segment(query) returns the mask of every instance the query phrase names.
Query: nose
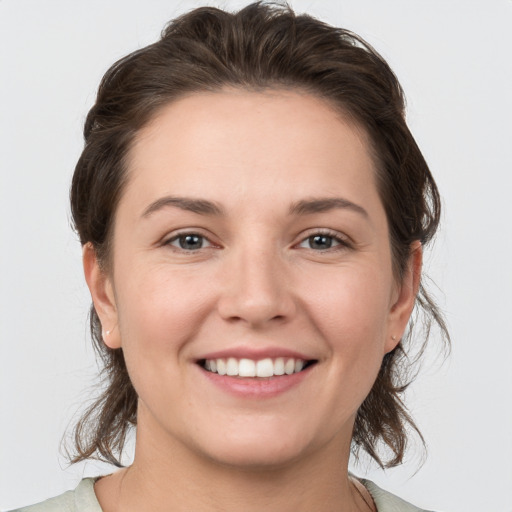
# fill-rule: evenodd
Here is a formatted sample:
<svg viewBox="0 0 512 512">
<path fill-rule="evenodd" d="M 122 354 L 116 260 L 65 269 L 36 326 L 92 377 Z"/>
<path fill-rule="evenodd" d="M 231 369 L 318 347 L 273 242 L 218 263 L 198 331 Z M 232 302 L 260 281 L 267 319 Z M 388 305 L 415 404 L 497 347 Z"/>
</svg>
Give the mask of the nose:
<svg viewBox="0 0 512 512">
<path fill-rule="evenodd" d="M 235 251 L 225 264 L 218 306 L 219 315 L 226 321 L 245 323 L 254 328 L 263 327 L 269 323 L 284 322 L 288 321 L 295 314 L 296 307 L 292 292 L 286 261 L 275 251 L 268 247 L 260 247 L 256 249 L 250 246 Z"/>
</svg>

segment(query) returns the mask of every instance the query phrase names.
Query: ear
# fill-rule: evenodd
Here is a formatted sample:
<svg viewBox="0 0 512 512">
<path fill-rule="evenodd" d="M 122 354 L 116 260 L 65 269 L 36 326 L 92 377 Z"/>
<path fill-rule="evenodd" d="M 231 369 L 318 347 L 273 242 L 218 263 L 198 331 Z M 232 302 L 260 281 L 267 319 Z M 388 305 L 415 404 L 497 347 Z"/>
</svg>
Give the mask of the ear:
<svg viewBox="0 0 512 512">
<path fill-rule="evenodd" d="M 83 265 L 85 277 L 93 302 L 96 311 L 100 319 L 103 335 L 103 341 L 109 348 L 114 349 L 120 348 L 121 343 L 118 326 L 118 318 L 114 290 L 109 276 L 102 270 L 98 261 L 96 251 L 91 243 L 88 243 L 83 246 Z"/>
<path fill-rule="evenodd" d="M 388 330 L 385 342 L 385 353 L 392 351 L 399 343 L 403 335 L 414 307 L 420 284 L 422 265 L 422 254 L 423 254 L 421 242 L 417 241 L 411 245 L 411 252 L 401 281 L 398 285 L 397 291 L 394 295 L 389 315 Z"/>
</svg>

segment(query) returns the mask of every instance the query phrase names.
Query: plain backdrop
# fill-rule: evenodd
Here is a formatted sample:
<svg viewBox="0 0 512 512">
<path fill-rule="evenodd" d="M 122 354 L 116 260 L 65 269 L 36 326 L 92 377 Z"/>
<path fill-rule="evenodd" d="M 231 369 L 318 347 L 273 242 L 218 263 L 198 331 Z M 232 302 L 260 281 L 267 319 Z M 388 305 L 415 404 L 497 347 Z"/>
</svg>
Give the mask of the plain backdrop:
<svg viewBox="0 0 512 512">
<path fill-rule="evenodd" d="M 364 465 L 355 469 L 388 489 L 427 509 L 456 512 L 512 512 L 512 229 L 512 137 L 510 121 L 512 114 L 512 1 L 506 0 L 291 0 L 292 7 L 361 34 L 383 54 L 397 74 L 408 96 L 408 122 L 432 169 L 442 193 L 444 208 L 442 229 L 426 260 L 426 270 L 441 290 L 433 289 L 446 314 L 453 341 L 453 354 L 443 366 L 431 350 L 419 378 L 410 390 L 408 400 L 430 450 L 424 466 L 417 472 L 421 451 L 412 449 L 408 463 L 386 473 Z M 97 371 L 87 332 L 88 293 L 82 277 L 80 246 L 69 225 L 68 191 L 71 175 L 82 146 L 81 128 L 102 74 L 116 59 L 155 40 L 166 21 L 206 2 L 158 0 L 0 0 L 0 453 L 0 509 L 5 510 L 47 498 L 75 486 L 82 476 L 110 471 L 92 464 L 69 467 L 59 451 L 60 439 L 72 419 L 91 396 Z M 247 3 L 212 1 L 208 4 L 233 9 Z"/>
</svg>

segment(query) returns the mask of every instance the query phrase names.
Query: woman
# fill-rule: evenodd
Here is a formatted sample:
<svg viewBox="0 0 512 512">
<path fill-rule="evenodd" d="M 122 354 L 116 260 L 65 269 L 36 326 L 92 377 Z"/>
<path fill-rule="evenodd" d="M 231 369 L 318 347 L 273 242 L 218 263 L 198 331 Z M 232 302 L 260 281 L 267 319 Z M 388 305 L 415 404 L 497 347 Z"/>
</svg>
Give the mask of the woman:
<svg viewBox="0 0 512 512">
<path fill-rule="evenodd" d="M 404 121 L 404 102 L 400 85 L 384 60 L 359 37 L 284 8 L 253 4 L 234 15 L 212 8 L 200 8 L 170 23 L 159 41 L 120 60 L 106 74 L 85 125 L 85 148 L 75 170 L 71 193 L 72 215 L 82 243 L 85 275 L 92 296 L 91 331 L 108 376 L 108 388 L 77 425 L 75 462 L 96 456 L 118 465 L 128 431 L 136 424 L 136 448 L 133 464 L 106 477 L 83 480 L 76 490 L 28 509 L 32 512 L 65 508 L 80 511 L 182 510 L 411 511 L 421 510 L 347 472 L 350 451 L 364 450 L 382 466 L 398 466 L 404 457 L 408 427 L 415 427 L 401 400 L 405 383 L 408 323 L 415 304 L 444 329 L 442 318 L 421 285 L 422 250 L 438 228 L 440 204 L 435 182 Z"/>
</svg>

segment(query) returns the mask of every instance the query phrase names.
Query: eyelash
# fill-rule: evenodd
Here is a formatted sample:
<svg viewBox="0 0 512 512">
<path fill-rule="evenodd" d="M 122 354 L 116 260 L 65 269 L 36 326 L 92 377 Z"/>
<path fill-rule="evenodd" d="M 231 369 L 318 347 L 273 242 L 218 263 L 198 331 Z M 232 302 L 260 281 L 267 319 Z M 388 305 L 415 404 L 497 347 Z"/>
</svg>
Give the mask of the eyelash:
<svg viewBox="0 0 512 512">
<path fill-rule="evenodd" d="M 331 251 L 329 252 L 340 250 L 352 248 L 352 245 L 348 239 L 348 238 L 343 236 L 338 232 L 327 229 L 318 229 L 312 231 L 305 237 L 301 241 L 298 245 L 299 247 L 316 237 L 324 237 L 332 239 L 337 244 L 333 247 L 329 247 L 325 249 L 315 250 L 310 247 L 308 248 L 304 247 L 305 249 L 309 249 L 321 253 Z"/>
<path fill-rule="evenodd" d="M 188 231 L 179 233 L 164 241 L 162 245 L 167 246 L 171 246 L 174 250 L 185 253 L 195 253 L 203 249 L 207 249 L 211 247 L 218 247 L 203 234 L 193 231 Z M 326 252 L 352 248 L 352 245 L 347 238 L 342 236 L 337 232 L 326 229 L 316 229 L 318 230 L 313 230 L 298 243 L 294 247 L 300 247 L 305 243 L 311 242 L 316 237 L 323 237 L 331 239 L 332 242 L 336 242 L 336 245 L 324 249 L 316 250 L 310 247 L 303 247 L 301 248 L 312 250 L 315 252 Z M 208 244 L 206 247 L 202 246 L 196 249 L 186 249 L 173 245 L 173 242 L 178 242 L 187 237 L 197 237 Z"/>
<path fill-rule="evenodd" d="M 174 249 L 180 252 L 187 253 L 194 253 L 202 249 L 208 248 L 215 245 L 204 235 L 200 233 L 193 231 L 187 231 L 176 234 L 164 242 L 163 245 L 171 246 Z M 187 237 L 195 237 L 200 238 L 203 242 L 206 241 L 209 245 L 206 247 L 201 247 L 197 249 L 193 250 L 188 250 L 181 247 L 176 246 L 172 245 L 172 242 L 181 241 L 179 240 Z"/>
</svg>

